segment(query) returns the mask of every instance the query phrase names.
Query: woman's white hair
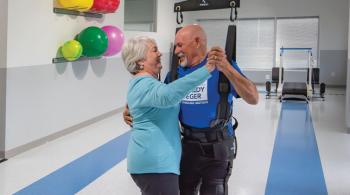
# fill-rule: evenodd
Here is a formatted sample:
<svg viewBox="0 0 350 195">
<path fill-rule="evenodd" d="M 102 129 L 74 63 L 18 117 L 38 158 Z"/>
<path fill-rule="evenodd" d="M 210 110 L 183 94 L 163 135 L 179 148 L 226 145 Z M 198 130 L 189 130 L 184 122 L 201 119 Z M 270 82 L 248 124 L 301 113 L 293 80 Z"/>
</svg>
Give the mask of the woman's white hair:
<svg viewBox="0 0 350 195">
<path fill-rule="evenodd" d="M 122 51 L 122 58 L 124 62 L 124 64 L 126 68 L 131 74 L 135 74 L 140 70 L 140 66 L 137 63 L 142 60 L 145 59 L 149 48 L 148 44 L 151 43 L 156 44 L 155 40 L 149 37 L 143 36 L 140 36 L 129 39 L 126 44 L 124 44 Z"/>
</svg>

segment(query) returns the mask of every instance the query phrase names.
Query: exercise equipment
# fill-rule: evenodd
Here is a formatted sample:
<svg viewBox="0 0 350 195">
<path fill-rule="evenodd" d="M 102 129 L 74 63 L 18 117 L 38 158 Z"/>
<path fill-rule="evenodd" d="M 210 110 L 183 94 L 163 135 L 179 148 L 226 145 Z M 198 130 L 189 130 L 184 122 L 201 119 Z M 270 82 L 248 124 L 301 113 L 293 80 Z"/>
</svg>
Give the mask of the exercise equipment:
<svg viewBox="0 0 350 195">
<path fill-rule="evenodd" d="M 64 58 L 69 61 L 73 61 L 79 59 L 81 57 L 83 49 L 81 44 L 78 41 L 74 40 L 70 40 L 66 42 L 65 42 L 61 48 L 61 53 Z"/>
<path fill-rule="evenodd" d="M 102 13 L 114 13 L 118 8 L 120 4 L 120 0 L 94 0 L 94 2 L 91 8 L 91 11 Z"/>
<path fill-rule="evenodd" d="M 107 34 L 101 29 L 97 27 L 93 26 L 92 26 L 85 29 L 78 35 L 77 39 L 81 44 L 83 48 L 83 55 L 89 57 L 97 57 L 102 55 L 106 52 L 108 45 L 108 41 Z"/>
<path fill-rule="evenodd" d="M 174 4 L 174 12 L 176 12 L 176 21 L 179 26 L 183 23 L 183 12 L 188 11 L 192 11 L 209 10 L 218 9 L 231 8 L 230 15 L 230 20 L 232 23 L 236 21 L 238 16 L 237 10 L 240 6 L 240 0 L 188 0 L 180 2 Z M 233 24 L 228 26 L 227 37 L 225 48 L 226 55 L 229 61 L 236 60 L 236 26 Z M 173 48 L 172 62 L 170 70 L 172 80 L 177 77 L 177 68 L 179 64 L 179 60 L 175 53 L 175 45 Z M 176 28 L 176 33 L 182 28 L 181 26 Z M 222 79 L 223 81 L 226 79 Z"/>
<path fill-rule="evenodd" d="M 279 84 L 279 73 L 280 75 L 279 69 L 278 67 L 274 67 L 272 68 L 271 81 L 266 81 L 265 86 L 266 84 L 266 98 L 270 98 L 272 96 L 276 96 Z M 283 83 L 284 71 L 284 70 L 283 67 L 281 73 L 282 77 L 281 78 Z M 272 84 L 275 84 L 275 88 L 273 92 L 272 90 Z"/>
<path fill-rule="evenodd" d="M 220 98 L 216 108 L 216 115 L 210 122 L 209 128 L 196 128 L 182 124 L 184 138 L 184 144 L 189 144 L 188 140 L 199 138 L 198 147 L 202 147 L 207 151 L 214 151 L 213 158 L 220 161 L 224 162 L 226 168 L 221 170 L 227 173 L 225 177 L 217 179 L 208 178 L 202 185 L 201 192 L 208 194 L 227 194 L 228 188 L 227 182 L 231 173 L 232 164 L 232 160 L 236 157 L 237 145 L 236 139 L 232 136 L 229 135 L 226 137 L 222 135 L 227 134 L 227 125 L 231 124 L 232 108 L 228 101 L 228 94 L 230 91 L 230 84 L 225 75 L 220 72 L 218 78 L 215 82 L 218 84 L 217 91 Z M 188 11 L 203 10 L 227 8 L 231 8 L 231 12 L 230 19 L 233 23 L 237 17 L 237 8 L 239 4 L 239 0 L 232 1 L 222 0 L 189 0 L 178 3 L 175 3 L 174 10 L 177 14 L 176 20 L 179 25 L 183 22 L 183 18 L 182 11 Z M 228 62 L 236 61 L 236 25 L 229 25 L 227 33 L 227 37 L 225 50 Z M 185 164 L 191 164 L 193 160 L 198 161 L 198 164 L 204 164 L 209 167 L 213 162 L 206 161 L 200 154 L 185 160 Z M 173 54 L 173 63 L 171 69 L 171 76 L 176 76 L 178 63 L 177 56 Z M 181 190 L 181 192 L 192 194 L 194 188 L 185 186 Z M 197 145 L 190 144 L 188 150 L 197 148 Z M 238 127 L 237 119 L 235 125 L 231 128 L 234 130 Z M 213 137 L 217 140 L 203 139 L 200 138 L 206 138 Z M 235 10 L 235 18 L 232 17 L 233 10 Z M 199 135 L 193 135 L 200 131 L 203 132 Z M 179 31 L 180 27 L 175 30 Z M 202 177 L 199 174 L 198 178 Z"/>
<path fill-rule="evenodd" d="M 326 84 L 324 83 L 320 83 L 319 74 L 320 76 L 320 69 L 318 68 L 312 68 L 311 71 L 311 80 L 312 94 L 313 94 L 312 98 L 321 98 L 324 102 L 325 98 L 324 96 L 326 88 Z M 307 76 L 307 82 L 309 82 L 309 75 L 310 77 L 309 70 L 311 69 L 308 69 Z M 318 86 L 319 90 L 318 94 L 316 91 L 317 86 Z"/>
<path fill-rule="evenodd" d="M 315 85 L 319 85 L 319 68 L 313 68 L 311 64 L 312 56 L 312 48 L 280 48 L 280 66 L 272 68 L 272 81 L 266 81 L 266 98 L 272 97 L 270 96 L 274 94 L 280 97 L 280 101 L 290 100 L 305 101 L 307 102 L 313 98 L 321 97 L 324 101 L 324 96 L 326 84 L 322 83 L 320 85 L 320 93 L 318 94 L 315 93 Z M 307 77 L 306 82 L 283 82 L 284 69 L 283 66 L 283 54 L 288 51 L 295 51 L 306 52 L 307 56 L 307 68 L 298 68 L 298 70 L 307 70 Z M 276 83 L 276 90 L 272 92 L 271 87 L 272 83 Z"/>
<path fill-rule="evenodd" d="M 107 56 L 111 56 L 116 54 L 120 52 L 124 42 L 124 36 L 122 31 L 118 28 L 114 26 L 108 25 L 110 26 L 105 26 L 101 28 L 107 35 L 108 39 L 108 46 L 106 52 L 102 55 Z"/>
<path fill-rule="evenodd" d="M 87 11 L 93 6 L 94 2 L 94 0 L 57 0 L 58 3 L 62 8 L 66 9 L 82 11 Z"/>
<path fill-rule="evenodd" d="M 284 82 L 282 85 L 282 80 L 280 77 L 279 81 L 279 85 L 282 89 L 282 93 L 280 97 L 281 102 L 282 101 L 287 100 L 299 100 L 308 102 L 312 95 L 311 82 L 308 83 L 304 82 Z M 280 67 L 279 72 L 281 73 L 282 72 L 283 62 L 283 54 L 288 51 L 299 51 L 306 52 L 308 57 L 307 62 L 307 69 L 311 69 L 312 48 L 282 48 L 284 47 L 280 48 Z M 308 73 L 311 74 L 311 71 Z"/>
<path fill-rule="evenodd" d="M 307 101 L 311 98 L 310 95 L 309 93 L 308 95 L 308 84 L 307 86 L 306 82 L 284 82 L 283 85 L 281 99 L 281 101 L 286 100 L 294 100 L 299 101 L 299 100 L 308 102 Z"/>
<path fill-rule="evenodd" d="M 237 9 L 240 5 L 240 0 L 227 0 L 229 1 L 221 0 L 187 0 L 189 1 L 184 1 L 174 4 L 174 12 L 176 12 L 176 20 L 179 25 L 183 23 L 183 16 L 182 12 L 187 11 L 209 10 L 218 9 L 229 8 L 231 9 L 230 16 L 230 20 L 233 24 L 237 19 Z M 220 99 L 217 106 L 217 112 L 215 120 L 213 120 L 210 126 L 213 127 L 217 127 L 221 125 L 229 119 L 232 115 L 231 109 L 229 104 L 227 100 L 230 89 L 230 84 L 228 78 L 221 72 L 219 73 L 218 92 L 220 95 Z M 225 50 L 228 62 L 236 61 L 236 25 L 232 24 L 228 26 L 226 41 Z M 175 54 L 175 52 L 173 52 L 172 64 L 171 69 L 171 80 L 175 80 L 177 77 L 177 68 L 179 64 L 178 58 Z M 176 32 L 182 28 L 180 27 L 176 28 Z M 173 51 L 175 51 L 175 45 Z M 236 122 L 238 124 L 236 119 L 234 119 Z"/>
</svg>

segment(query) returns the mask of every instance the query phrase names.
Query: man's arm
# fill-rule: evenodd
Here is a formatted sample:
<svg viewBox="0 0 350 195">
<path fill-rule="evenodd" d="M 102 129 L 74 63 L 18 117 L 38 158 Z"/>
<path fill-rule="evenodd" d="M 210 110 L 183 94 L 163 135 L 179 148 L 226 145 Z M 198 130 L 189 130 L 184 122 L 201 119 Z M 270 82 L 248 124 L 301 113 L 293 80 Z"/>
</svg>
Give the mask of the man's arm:
<svg viewBox="0 0 350 195">
<path fill-rule="evenodd" d="M 126 105 L 123 112 L 123 116 L 124 122 L 130 126 L 131 128 L 132 126 L 132 119 L 133 119 L 130 114 L 129 111 L 128 105 Z"/>
<path fill-rule="evenodd" d="M 240 74 L 237 70 L 233 68 L 231 64 L 227 61 L 225 52 L 220 48 L 218 47 L 213 47 L 211 51 L 209 52 L 208 57 L 209 58 L 213 60 L 216 60 L 218 70 L 222 72 L 227 77 L 230 82 L 234 87 L 239 96 L 243 98 L 247 103 L 252 104 L 254 105 L 258 103 L 259 96 L 257 90 L 256 86 L 249 80 Z"/>
</svg>

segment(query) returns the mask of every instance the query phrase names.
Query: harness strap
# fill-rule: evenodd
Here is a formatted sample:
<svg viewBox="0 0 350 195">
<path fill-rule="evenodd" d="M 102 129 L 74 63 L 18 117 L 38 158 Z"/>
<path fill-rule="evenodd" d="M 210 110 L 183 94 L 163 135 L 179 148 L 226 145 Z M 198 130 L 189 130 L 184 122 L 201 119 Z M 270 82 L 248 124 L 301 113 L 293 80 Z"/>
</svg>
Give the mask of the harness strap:
<svg viewBox="0 0 350 195">
<path fill-rule="evenodd" d="M 182 128 L 182 132 L 181 133 L 183 137 L 187 139 L 194 140 L 198 141 L 202 143 L 206 143 L 220 141 L 232 138 L 232 136 L 228 134 L 227 127 L 225 128 L 194 128 L 184 124 L 181 124 Z"/>
<path fill-rule="evenodd" d="M 220 96 L 219 104 L 218 102 L 217 108 L 216 119 L 213 120 L 210 125 L 212 127 L 225 127 L 230 118 L 232 114 L 231 107 L 229 103 L 228 102 L 228 95 L 230 91 L 230 83 L 227 77 L 221 72 L 220 71 L 219 76 L 218 92 Z M 236 60 L 236 26 L 234 25 L 229 25 L 227 33 L 226 43 L 225 50 L 227 56 L 227 60 L 231 63 L 231 60 Z M 237 122 L 236 118 L 235 121 Z M 234 123 L 237 124 L 238 126 L 238 123 Z"/>
</svg>

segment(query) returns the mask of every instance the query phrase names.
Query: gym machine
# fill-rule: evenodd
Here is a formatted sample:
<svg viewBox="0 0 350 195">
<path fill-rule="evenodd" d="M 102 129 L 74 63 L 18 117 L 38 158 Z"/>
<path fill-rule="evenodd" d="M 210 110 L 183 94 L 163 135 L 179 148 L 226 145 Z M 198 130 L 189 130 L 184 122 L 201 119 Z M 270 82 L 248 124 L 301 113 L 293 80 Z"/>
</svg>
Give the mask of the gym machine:
<svg viewBox="0 0 350 195">
<path fill-rule="evenodd" d="M 319 77 L 320 69 L 312 67 L 311 63 L 312 57 L 312 48 L 280 48 L 280 66 L 272 68 L 272 80 L 266 82 L 266 98 L 270 98 L 273 94 L 274 95 L 278 96 L 281 102 L 284 101 L 289 100 L 304 101 L 308 102 L 314 98 L 320 98 L 324 100 L 325 89 L 326 85 L 323 83 L 319 83 Z M 297 51 L 306 52 L 308 57 L 307 64 L 307 82 L 284 82 L 283 79 L 284 72 L 283 63 L 283 54 L 288 51 Z M 273 91 L 271 91 L 271 86 L 274 82 L 277 88 Z M 319 84 L 319 93 L 315 93 L 315 86 Z M 305 71 L 305 68 L 300 69 Z"/>
</svg>

